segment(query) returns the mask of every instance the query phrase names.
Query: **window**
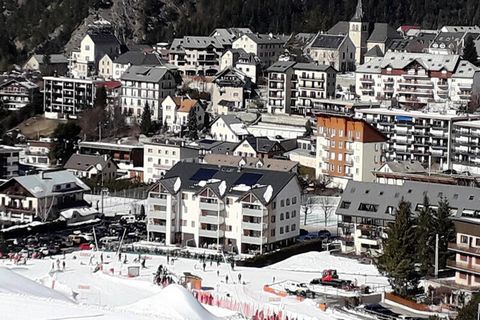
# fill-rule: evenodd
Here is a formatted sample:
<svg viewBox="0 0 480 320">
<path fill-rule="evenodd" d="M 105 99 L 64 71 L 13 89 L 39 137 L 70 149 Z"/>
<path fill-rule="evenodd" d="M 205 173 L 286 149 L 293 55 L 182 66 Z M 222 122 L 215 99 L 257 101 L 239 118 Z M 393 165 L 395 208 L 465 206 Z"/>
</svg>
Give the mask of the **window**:
<svg viewBox="0 0 480 320">
<path fill-rule="evenodd" d="M 459 278 L 462 279 L 466 279 L 467 277 L 468 276 L 464 273 L 459 273 Z"/>
<path fill-rule="evenodd" d="M 274 237 L 275 235 L 275 229 L 271 229 L 271 236 Z"/>
<path fill-rule="evenodd" d="M 191 227 L 194 228 L 195 226 L 195 221 L 191 221 Z"/>
<path fill-rule="evenodd" d="M 284 207 L 284 200 L 281 200 L 280 203 L 280 207 Z"/>
<path fill-rule="evenodd" d="M 272 208 L 275 209 L 276 209 L 276 202 L 275 200 L 272 204 Z"/>
<path fill-rule="evenodd" d="M 289 206 L 290 204 L 290 200 L 288 197 L 286 200 L 286 206 Z"/>
<path fill-rule="evenodd" d="M 290 229 L 288 225 L 286 226 L 285 227 L 285 231 L 287 234 L 290 230 Z"/>
<path fill-rule="evenodd" d="M 349 209 L 349 208 L 351 204 L 351 202 L 347 201 L 342 201 L 341 205 L 340 203 L 340 208 L 343 209 Z"/>
<path fill-rule="evenodd" d="M 295 231 L 296 229 L 296 224 L 292 224 L 291 227 L 291 231 Z"/>
<path fill-rule="evenodd" d="M 181 220 L 181 224 L 182 226 L 186 226 L 187 224 L 187 220 Z"/>
<path fill-rule="evenodd" d="M 462 235 L 460 238 L 460 242 L 463 244 L 468 244 L 468 236 L 466 236 Z"/>
<path fill-rule="evenodd" d="M 283 221 L 284 219 L 284 215 L 282 212 L 280 215 L 280 220 Z"/>
<path fill-rule="evenodd" d="M 292 213 L 291 217 L 293 218 L 296 217 L 296 210 L 293 210 Z"/>
<path fill-rule="evenodd" d="M 476 238 L 475 241 L 475 245 L 478 247 L 480 247 L 480 238 Z"/>
<path fill-rule="evenodd" d="M 276 221 L 275 217 L 276 219 L 275 215 L 272 215 L 271 218 L 271 223 L 275 223 L 275 219 Z"/>
<path fill-rule="evenodd" d="M 297 200 L 296 196 L 295 198 L 294 196 L 292 199 L 292 205 L 296 204 Z"/>
<path fill-rule="evenodd" d="M 378 208 L 378 205 L 374 204 L 362 203 L 360 203 L 358 210 L 360 211 L 373 212 L 377 212 Z"/>
<path fill-rule="evenodd" d="M 186 193 L 182 193 L 182 199 L 187 200 L 188 200 L 188 194 Z"/>
<path fill-rule="evenodd" d="M 285 218 L 288 219 L 290 218 L 290 213 L 287 211 L 285 214 Z"/>
<path fill-rule="evenodd" d="M 280 234 L 283 234 L 284 232 L 284 228 L 282 227 L 280 227 Z"/>
</svg>

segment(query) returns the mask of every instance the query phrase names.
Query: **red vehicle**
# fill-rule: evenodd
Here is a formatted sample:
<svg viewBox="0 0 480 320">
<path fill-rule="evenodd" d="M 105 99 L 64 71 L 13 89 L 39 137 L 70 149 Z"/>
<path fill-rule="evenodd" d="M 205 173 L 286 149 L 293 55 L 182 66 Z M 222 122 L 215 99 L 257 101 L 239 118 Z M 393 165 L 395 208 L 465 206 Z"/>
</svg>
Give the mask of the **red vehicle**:
<svg viewBox="0 0 480 320">
<path fill-rule="evenodd" d="M 322 272 L 322 278 L 313 279 L 310 283 L 311 284 L 319 284 L 323 285 L 336 287 L 341 288 L 347 288 L 352 286 L 352 282 L 349 280 L 340 280 L 336 270 L 331 269 L 327 269 Z"/>
<path fill-rule="evenodd" d="M 94 246 L 88 243 L 83 243 L 79 245 L 79 249 L 82 250 L 91 250 L 93 247 Z"/>
</svg>

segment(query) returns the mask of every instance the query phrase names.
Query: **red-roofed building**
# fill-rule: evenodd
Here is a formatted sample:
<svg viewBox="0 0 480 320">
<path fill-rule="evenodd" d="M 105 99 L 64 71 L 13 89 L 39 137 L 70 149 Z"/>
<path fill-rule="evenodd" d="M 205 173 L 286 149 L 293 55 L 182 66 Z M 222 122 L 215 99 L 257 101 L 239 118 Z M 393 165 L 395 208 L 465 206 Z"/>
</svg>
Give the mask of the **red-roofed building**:
<svg viewBox="0 0 480 320">
<path fill-rule="evenodd" d="M 205 110 L 199 100 L 182 97 L 173 97 L 169 96 L 161 103 L 162 113 L 162 124 L 167 125 L 169 131 L 176 132 L 180 132 L 183 125 L 185 128 L 188 124 L 188 120 L 190 112 L 195 112 L 197 119 L 197 124 L 199 129 L 203 128 L 205 119 Z"/>
<path fill-rule="evenodd" d="M 371 182 L 375 181 L 375 176 L 371 172 L 379 168 L 383 163 L 383 151 L 386 147 L 386 143 L 387 139 L 385 135 L 364 120 L 341 116 L 322 114 L 317 117 L 317 150 L 316 159 L 317 163 L 316 168 L 317 176 L 327 176 L 331 178 L 334 184 L 344 187 L 349 180 Z"/>
</svg>

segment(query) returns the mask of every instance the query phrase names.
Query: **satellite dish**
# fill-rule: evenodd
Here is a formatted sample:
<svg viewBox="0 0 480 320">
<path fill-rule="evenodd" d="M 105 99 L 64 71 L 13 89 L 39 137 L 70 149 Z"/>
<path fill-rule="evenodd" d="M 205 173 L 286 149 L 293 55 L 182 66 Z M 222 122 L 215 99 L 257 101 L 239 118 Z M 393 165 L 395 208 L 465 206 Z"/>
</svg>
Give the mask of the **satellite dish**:
<svg viewBox="0 0 480 320">
<path fill-rule="evenodd" d="M 95 166 L 98 171 L 102 171 L 103 170 L 103 166 L 99 163 L 97 164 L 95 165 L 97 166 Z"/>
</svg>

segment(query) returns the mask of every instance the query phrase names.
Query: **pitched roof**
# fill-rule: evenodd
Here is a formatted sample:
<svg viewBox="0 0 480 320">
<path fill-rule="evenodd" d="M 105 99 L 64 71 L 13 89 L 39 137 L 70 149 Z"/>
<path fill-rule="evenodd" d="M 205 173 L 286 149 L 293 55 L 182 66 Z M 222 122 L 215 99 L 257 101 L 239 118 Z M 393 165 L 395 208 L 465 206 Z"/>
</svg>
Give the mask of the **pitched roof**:
<svg viewBox="0 0 480 320">
<path fill-rule="evenodd" d="M 162 80 L 165 75 L 169 72 L 169 68 L 162 66 L 131 66 L 121 75 L 121 80 L 133 81 L 146 82 L 152 82 L 157 83 Z"/>
<path fill-rule="evenodd" d="M 349 28 L 349 22 L 345 21 L 339 21 L 331 28 L 327 31 L 328 34 L 335 35 L 344 35 L 348 34 Z"/>
<path fill-rule="evenodd" d="M 220 119 L 228 126 L 233 133 L 239 136 L 244 136 L 249 134 L 244 123 L 234 115 L 229 114 L 231 115 L 221 115 L 216 118 L 211 125 Z"/>
<path fill-rule="evenodd" d="M 362 4 L 362 0 L 358 0 L 355 12 L 352 18 L 351 19 L 352 22 L 361 22 L 363 19 L 364 14 Z"/>
<path fill-rule="evenodd" d="M 68 64 L 68 59 L 62 54 L 50 54 L 49 56 L 50 60 L 50 64 Z M 35 54 L 34 56 L 35 58 L 39 64 L 43 64 L 44 62 L 44 58 L 45 54 Z"/>
<path fill-rule="evenodd" d="M 277 144 L 280 148 L 281 147 L 280 143 L 278 141 L 272 140 L 271 140 L 267 137 L 261 137 L 247 136 L 242 142 L 243 144 L 243 141 L 247 141 L 252 147 L 256 152 L 267 153 L 273 150 L 273 149 Z M 241 144 L 240 142 L 239 147 Z"/>
<path fill-rule="evenodd" d="M 12 178 L 5 183 L 5 186 L 12 181 L 15 181 L 21 185 L 36 198 L 41 198 L 54 195 L 64 191 L 54 191 L 54 186 L 61 185 L 71 184 L 70 190 L 79 190 L 90 191 L 89 187 L 72 173 L 66 170 L 62 170 L 60 171 L 45 171 L 45 172 L 33 175 L 21 176 Z"/>
<path fill-rule="evenodd" d="M 382 51 L 378 45 L 373 46 L 371 49 L 366 52 L 365 57 L 383 57 L 384 55 Z"/>
<path fill-rule="evenodd" d="M 385 43 L 389 40 L 396 39 L 401 39 L 402 37 L 395 29 L 388 24 L 386 23 L 375 23 L 374 29 L 372 33 L 368 39 L 368 42 L 374 42 L 376 43 L 381 42 Z"/>
<path fill-rule="evenodd" d="M 408 161 L 390 161 L 385 163 L 384 165 L 389 167 L 390 170 L 395 173 L 425 173 L 427 172 L 420 162 L 412 160 Z"/>
<path fill-rule="evenodd" d="M 246 36 L 256 43 L 259 44 L 282 44 L 286 43 L 289 37 L 290 36 L 281 35 L 265 34 L 251 33 L 247 33 L 242 36 Z"/>
<path fill-rule="evenodd" d="M 117 57 L 114 61 L 114 63 L 120 64 L 143 65 L 162 65 L 163 63 L 159 55 L 155 53 L 147 53 L 140 51 L 128 51 Z"/>
<path fill-rule="evenodd" d="M 329 69 L 333 69 L 331 66 L 312 62 L 310 63 L 297 63 L 294 65 L 294 69 L 296 70 L 300 70 L 319 71 L 326 71 Z"/>
<path fill-rule="evenodd" d="M 267 72 L 284 72 L 295 65 L 295 62 L 291 61 L 277 61 L 267 69 Z"/>
<path fill-rule="evenodd" d="M 96 166 L 101 164 L 102 168 L 106 167 L 108 162 L 103 155 L 95 155 L 77 154 L 73 154 L 69 159 L 64 166 L 64 169 L 68 169 L 82 171 L 87 171 Z"/>
<path fill-rule="evenodd" d="M 173 99 L 177 107 L 177 111 L 180 112 L 186 112 L 186 113 L 190 112 L 191 109 L 196 106 L 199 101 L 195 99 L 191 99 L 180 97 L 174 97 Z"/>
<path fill-rule="evenodd" d="M 99 44 L 110 44 L 121 45 L 116 37 L 116 36 L 110 33 L 90 33 L 92 34 L 87 34 L 92 40 L 94 43 Z"/>
<path fill-rule="evenodd" d="M 187 49 L 203 49 L 207 48 L 211 46 L 217 49 L 223 49 L 224 45 L 217 39 L 213 37 L 201 36 L 185 36 L 182 38 L 177 38 L 172 41 L 171 50 L 176 51 Z"/>
<path fill-rule="evenodd" d="M 291 171 L 298 166 L 298 162 L 287 160 L 285 160 L 266 158 L 246 157 L 230 155 L 222 154 L 206 154 L 203 159 L 205 163 L 215 165 L 225 165 L 235 167 L 256 168 L 260 168 L 265 170 L 284 171 Z"/>
<path fill-rule="evenodd" d="M 320 48 L 335 49 L 339 47 L 347 37 L 346 35 L 341 35 L 323 34 L 319 33 L 312 42 L 311 45 L 312 48 Z"/>
<path fill-rule="evenodd" d="M 383 58 L 375 58 L 357 68 L 357 72 L 376 73 L 380 73 L 383 68 L 391 67 L 393 69 L 403 69 L 415 61 L 430 71 L 437 71 L 446 70 L 450 72 L 454 71 L 461 56 L 456 55 L 439 55 L 424 53 L 391 52 L 387 52 Z"/>
<path fill-rule="evenodd" d="M 421 207 L 417 206 L 423 204 L 424 196 L 427 195 L 432 206 L 437 206 L 439 201 L 444 198 L 449 202 L 449 206 L 455 210 L 454 215 L 458 219 L 470 215 L 472 218 L 474 213 L 478 210 L 478 202 L 480 199 L 480 188 L 475 188 L 462 186 L 442 184 L 407 181 L 401 186 L 366 182 L 359 182 L 350 180 L 341 196 L 340 204 L 336 212 L 337 215 L 347 215 L 389 220 L 394 220 L 395 214 L 395 209 L 391 214 L 388 213 L 389 207 L 397 208 L 399 202 L 402 198 L 411 203 L 411 212 L 415 212 Z M 359 210 L 361 204 L 370 204 L 375 206 L 372 211 L 367 211 Z M 350 202 L 349 206 L 342 206 L 342 202 Z"/>
<path fill-rule="evenodd" d="M 181 186 L 181 190 L 198 192 L 206 187 L 211 187 L 215 189 L 220 193 L 219 186 L 225 181 L 225 194 L 237 195 L 240 196 L 245 195 L 257 188 L 268 188 L 269 185 L 273 189 L 271 197 L 264 196 L 266 192 L 260 193 L 259 200 L 266 204 L 270 203 L 276 196 L 292 179 L 296 179 L 295 173 L 259 169 L 246 168 L 240 169 L 238 167 L 213 165 L 196 163 L 182 162 L 178 162 L 168 171 L 160 182 L 169 179 L 174 182 L 173 178 L 180 178 Z"/>
</svg>

